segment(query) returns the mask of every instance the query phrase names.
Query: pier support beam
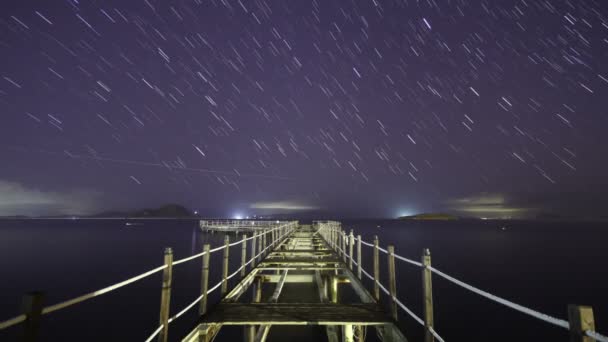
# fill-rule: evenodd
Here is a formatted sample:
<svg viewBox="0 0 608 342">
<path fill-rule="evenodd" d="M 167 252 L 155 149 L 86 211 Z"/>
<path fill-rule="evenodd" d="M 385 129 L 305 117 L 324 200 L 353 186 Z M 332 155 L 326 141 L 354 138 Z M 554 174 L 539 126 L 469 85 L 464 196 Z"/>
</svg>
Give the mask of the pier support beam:
<svg viewBox="0 0 608 342">
<path fill-rule="evenodd" d="M 353 325 L 349 324 L 342 326 L 342 341 L 345 342 L 354 342 Z"/>
</svg>

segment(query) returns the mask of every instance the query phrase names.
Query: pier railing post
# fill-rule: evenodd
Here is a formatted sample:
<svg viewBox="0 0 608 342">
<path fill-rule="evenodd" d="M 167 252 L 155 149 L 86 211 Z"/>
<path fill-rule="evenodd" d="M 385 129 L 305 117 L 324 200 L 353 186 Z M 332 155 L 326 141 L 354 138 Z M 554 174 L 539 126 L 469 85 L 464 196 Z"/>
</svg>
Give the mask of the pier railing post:
<svg viewBox="0 0 608 342">
<path fill-rule="evenodd" d="M 354 257 L 353 253 L 354 249 L 354 234 L 352 228 L 349 235 L 349 267 L 352 272 L 353 268 L 353 265 Z"/>
<path fill-rule="evenodd" d="M 247 242 L 246 244 L 247 236 L 245 233 L 243 236 L 242 248 L 241 263 L 241 277 L 244 277 L 246 273 L 246 269 L 245 265 L 247 261 L 246 257 L 247 255 L 247 250 L 246 252 L 247 246 Z"/>
<path fill-rule="evenodd" d="M 362 253 L 361 244 L 361 235 L 357 235 L 357 275 L 360 280 L 362 277 L 362 258 L 361 251 Z"/>
<path fill-rule="evenodd" d="M 347 259 L 346 242 L 347 244 L 346 237 L 346 233 L 344 230 L 341 232 L 342 246 L 342 254 L 343 260 L 346 264 Z"/>
<path fill-rule="evenodd" d="M 229 242 L 230 240 L 228 235 L 225 235 L 225 245 L 223 251 L 223 262 L 222 277 L 221 294 L 224 295 L 227 291 L 228 285 L 227 281 L 229 262 Z"/>
<path fill-rule="evenodd" d="M 24 330 L 22 338 L 18 341 L 23 342 L 33 342 L 38 341 L 39 329 L 44 301 L 44 292 L 34 291 L 36 292 L 30 292 L 24 295 L 22 301 L 22 313 L 26 315 L 26 318 L 23 325 Z"/>
<path fill-rule="evenodd" d="M 262 233 L 258 234 L 258 239 L 257 237 L 258 243 L 258 252 L 259 256 L 257 258 L 257 263 L 259 263 L 261 261 L 263 248 L 262 247 Z"/>
<path fill-rule="evenodd" d="M 395 267 L 394 248 L 393 244 L 387 247 L 388 255 L 388 261 L 389 283 L 389 287 L 391 308 L 391 312 L 392 316 L 395 321 L 398 319 L 397 312 L 397 306 L 395 298 L 397 298 L 396 287 L 396 272 Z"/>
<path fill-rule="evenodd" d="M 378 302 L 380 299 L 380 293 L 379 284 L 380 278 L 379 255 L 379 243 L 378 236 L 374 236 L 373 262 L 374 272 L 374 297 Z"/>
<path fill-rule="evenodd" d="M 173 256 L 171 248 L 166 248 L 164 252 L 164 262 L 166 267 L 164 268 L 163 273 L 161 296 L 160 315 L 160 325 L 162 325 L 162 328 L 158 336 L 158 342 L 167 342 L 168 338 L 168 323 L 170 307 L 170 301 L 172 281 L 172 274 Z"/>
<path fill-rule="evenodd" d="M 590 330 L 595 332 L 595 326 L 593 310 L 590 306 L 568 305 L 568 318 L 570 326 L 570 342 L 595 342 L 596 340 L 590 337 L 586 336 L 585 331 Z"/>
<path fill-rule="evenodd" d="M 423 265 L 422 274 L 423 302 L 423 308 L 425 327 L 425 342 L 434 342 L 434 336 L 431 331 L 434 326 L 433 307 L 432 284 L 432 273 L 430 269 L 431 265 L 431 255 L 429 249 L 424 249 L 422 254 L 421 261 Z"/>
<path fill-rule="evenodd" d="M 252 261 L 250 265 L 250 269 L 253 270 L 255 267 L 256 262 L 255 258 L 256 252 L 256 233 L 254 229 L 253 233 L 253 237 L 251 241 L 251 255 Z"/>
<path fill-rule="evenodd" d="M 263 239 L 262 237 L 263 246 L 262 250 L 265 250 L 267 246 L 267 232 L 265 229 L 263 232 Z M 268 253 L 266 252 L 264 252 L 263 255 L 264 256 Z"/>
<path fill-rule="evenodd" d="M 203 296 L 199 304 L 199 314 L 202 315 L 206 313 L 207 303 L 208 299 L 207 290 L 208 292 L 209 274 L 210 248 L 210 244 L 203 244 L 203 252 L 205 253 L 203 256 L 202 265 L 201 288 L 201 295 Z"/>
</svg>

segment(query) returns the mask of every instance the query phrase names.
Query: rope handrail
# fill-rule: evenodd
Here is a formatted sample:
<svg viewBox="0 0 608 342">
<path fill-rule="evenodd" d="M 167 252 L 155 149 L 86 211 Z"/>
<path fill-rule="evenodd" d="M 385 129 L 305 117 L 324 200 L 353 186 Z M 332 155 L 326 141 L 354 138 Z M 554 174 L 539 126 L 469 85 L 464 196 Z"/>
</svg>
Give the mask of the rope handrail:
<svg viewBox="0 0 608 342">
<path fill-rule="evenodd" d="M 201 256 L 205 255 L 206 252 L 202 252 L 197 254 L 196 254 L 173 262 L 172 264 L 173 266 L 190 261 L 191 260 L 201 257 Z M 210 255 L 211 254 L 220 250 L 224 249 L 225 247 L 223 244 L 222 246 L 215 248 L 209 251 Z"/>
<path fill-rule="evenodd" d="M 25 321 L 26 317 L 26 315 L 24 314 L 20 314 L 22 315 L 19 315 L 10 319 L 0 322 L 0 330 L 7 328 Z"/>
<path fill-rule="evenodd" d="M 375 246 L 371 243 L 369 243 L 365 241 L 362 239 L 360 241 L 362 244 L 373 248 Z"/>
<path fill-rule="evenodd" d="M 81 302 L 98 296 L 109 292 L 119 288 L 130 284 L 147 277 L 164 269 L 168 266 L 163 265 L 144 273 L 121 282 L 115 284 L 80 296 L 75 298 L 46 307 L 42 309 L 42 314 L 47 314 Z"/>
<path fill-rule="evenodd" d="M 608 342 L 608 337 L 594 331 L 588 330 L 586 330 L 585 333 L 588 336 L 598 341 L 603 342 Z"/>
<path fill-rule="evenodd" d="M 419 267 L 423 267 L 423 264 L 419 262 L 403 257 L 395 253 L 393 253 L 393 255 L 394 257 L 407 263 L 409 263 Z"/>
<path fill-rule="evenodd" d="M 523 306 L 502 298 L 463 282 L 440 271 L 430 266 L 428 268 L 434 273 L 451 282 L 479 295 L 496 302 L 504 305 L 510 308 L 536 318 L 552 324 L 566 329 L 570 328 L 569 322 L 565 320 L 559 319 L 540 312 Z"/>
</svg>

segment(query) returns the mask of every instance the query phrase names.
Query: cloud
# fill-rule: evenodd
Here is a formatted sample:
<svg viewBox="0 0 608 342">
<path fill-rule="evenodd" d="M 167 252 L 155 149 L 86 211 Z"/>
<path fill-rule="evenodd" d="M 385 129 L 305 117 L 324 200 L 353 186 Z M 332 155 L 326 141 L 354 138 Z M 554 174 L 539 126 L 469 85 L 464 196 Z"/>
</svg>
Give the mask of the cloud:
<svg viewBox="0 0 608 342">
<path fill-rule="evenodd" d="M 528 215 L 534 208 L 523 207 L 515 205 L 509 202 L 505 195 L 501 194 L 487 194 L 486 193 L 460 198 L 449 200 L 448 204 L 451 210 L 464 213 L 470 215 L 481 217 L 523 217 Z"/>
<path fill-rule="evenodd" d="M 249 208 L 256 209 L 270 210 L 283 211 L 296 211 L 311 210 L 315 210 L 319 209 L 319 207 L 303 204 L 296 201 L 278 201 L 274 202 L 256 202 L 251 204 Z"/>
<path fill-rule="evenodd" d="M 72 214 L 76 215 L 91 214 L 96 208 L 96 201 L 99 195 L 97 192 L 77 190 L 64 193 L 43 190 L 27 187 L 19 183 L 0 180 L 0 216 L 26 215 L 30 216 L 51 215 L 65 215 Z"/>
</svg>

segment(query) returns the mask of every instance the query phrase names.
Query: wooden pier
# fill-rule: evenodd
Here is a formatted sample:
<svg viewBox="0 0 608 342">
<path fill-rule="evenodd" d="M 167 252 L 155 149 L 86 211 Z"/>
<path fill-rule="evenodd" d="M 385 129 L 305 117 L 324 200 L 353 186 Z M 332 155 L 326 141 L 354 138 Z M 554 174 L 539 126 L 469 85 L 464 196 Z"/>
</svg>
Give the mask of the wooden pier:
<svg viewBox="0 0 608 342">
<path fill-rule="evenodd" d="M 220 303 L 201 316 L 200 324 L 182 341 L 189 342 L 201 342 L 212 341 L 221 328 L 227 326 L 243 326 L 244 341 L 281 340 L 280 332 L 276 333 L 273 327 L 282 326 L 307 326 L 316 325 L 324 327 L 328 341 L 334 342 L 341 341 L 363 341 L 364 331 L 367 327 L 375 328 L 384 341 L 406 341 L 404 336 L 395 325 L 393 320 L 379 305 L 353 272 L 351 263 L 346 263 L 344 258 L 335 253 L 318 231 L 311 226 L 302 225 L 290 233 L 229 292 L 224 296 Z M 358 300 L 353 303 L 341 303 L 339 299 L 341 290 L 348 285 L 357 294 Z M 242 298 L 247 291 L 251 291 L 252 302 L 243 302 Z M 269 287 L 273 291 L 266 291 Z"/>
<path fill-rule="evenodd" d="M 44 338 L 38 331 L 44 316 L 116 290 L 162 272 L 162 284 L 160 296 L 160 315 L 157 327 L 152 327 L 145 342 L 167 342 L 172 322 L 182 317 L 185 313 L 198 308 L 198 318 L 190 331 L 171 331 L 173 341 L 175 337 L 184 342 L 207 342 L 216 340 L 271 341 L 285 341 L 296 337 L 307 340 L 338 342 L 362 341 L 371 336 L 368 330 L 374 330 L 378 339 L 384 342 L 406 341 L 407 332 L 401 331 L 397 320 L 412 320 L 417 322 L 424 331 L 424 342 L 445 341 L 435 330 L 432 281 L 439 278 L 501 305 L 543 322 L 570 331 L 570 342 L 608 342 L 608 337 L 596 331 L 592 307 L 569 304 L 566 320 L 551 316 L 500 297 L 466 283 L 439 270 L 431 264 L 431 255 L 429 249 L 424 249 L 419 262 L 397 254 L 393 245 L 382 248 L 377 236 L 370 242 L 343 230 L 339 221 L 321 221 L 308 225 L 300 225 L 298 221 L 267 221 L 265 226 L 259 223 L 251 232 L 251 236 L 244 235 L 232 243 L 227 233 L 221 246 L 213 248 L 206 243 L 201 253 L 174 260 L 171 247 L 164 251 L 164 264 L 121 282 L 49 306 L 43 307 L 44 293 L 32 292 L 24 296 L 22 314 L 0 322 L 0 330 L 22 325 L 22 342 L 34 342 Z M 197 260 L 202 261 L 200 287 L 200 295 L 177 313 L 171 313 L 170 307 L 174 266 Z M 422 315 L 418 316 L 399 299 L 396 281 L 397 263 L 410 267 L 417 267 L 422 277 Z M 210 256 L 222 252 L 221 270 L 221 280 L 210 288 Z M 235 249 L 240 249 L 240 267 L 230 273 L 230 257 Z M 386 258 L 387 277 L 380 276 L 380 255 Z M 363 268 L 362 255 L 370 259 L 373 269 L 370 273 Z M 222 296 L 218 303 L 210 302 L 209 295 L 218 290 Z M 370 293 L 362 283 L 363 277 L 372 282 Z M 386 295 L 388 306 L 381 306 L 381 295 Z M 380 280 L 384 278 L 388 278 L 387 287 Z"/>
</svg>

